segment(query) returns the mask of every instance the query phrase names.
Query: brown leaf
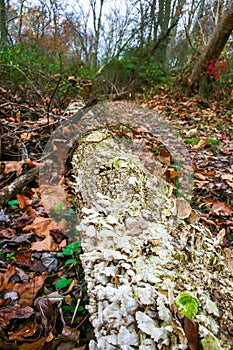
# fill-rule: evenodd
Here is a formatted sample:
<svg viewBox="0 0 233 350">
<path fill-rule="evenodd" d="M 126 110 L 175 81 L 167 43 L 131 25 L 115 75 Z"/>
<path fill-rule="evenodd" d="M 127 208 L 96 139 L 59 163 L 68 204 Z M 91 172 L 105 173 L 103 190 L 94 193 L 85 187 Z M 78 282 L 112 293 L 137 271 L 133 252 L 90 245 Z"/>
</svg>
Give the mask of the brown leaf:
<svg viewBox="0 0 233 350">
<path fill-rule="evenodd" d="M 16 121 L 17 123 L 21 123 L 21 118 L 20 120 L 21 114 L 21 112 L 19 111 L 17 111 L 15 117 L 16 115 Z"/>
<path fill-rule="evenodd" d="M 177 198 L 176 201 L 177 211 L 177 215 L 179 219 L 184 219 L 189 217 L 191 213 L 192 209 L 189 203 L 182 198 Z"/>
<path fill-rule="evenodd" d="M 2 328 L 6 327 L 9 323 L 11 319 L 26 319 L 30 317 L 34 314 L 34 310 L 30 307 L 29 306 L 21 307 L 20 305 L 16 305 L 12 307 L 8 307 L 0 308 L 0 324 Z"/>
<path fill-rule="evenodd" d="M 66 199 L 65 195 L 64 190 L 61 184 L 59 184 L 55 186 L 47 185 L 43 185 L 43 183 L 40 187 L 41 194 L 43 202 L 44 205 L 47 211 L 53 211 L 58 205 L 62 203 L 66 204 Z"/>
<path fill-rule="evenodd" d="M 198 323 L 195 322 L 191 320 L 186 317 L 184 317 L 184 331 L 188 341 L 189 349 L 192 350 L 197 350 L 198 348 Z"/>
<path fill-rule="evenodd" d="M 195 178 L 197 178 L 197 179 L 205 181 L 207 177 L 208 176 L 205 176 L 201 173 L 195 172 Z"/>
<path fill-rule="evenodd" d="M 17 171 L 16 172 L 17 176 L 21 175 L 22 171 L 22 166 L 24 163 L 24 161 L 4 161 L 3 163 L 5 167 L 4 169 L 4 173 L 7 174 L 13 172 Z"/>
<path fill-rule="evenodd" d="M 233 250 L 229 248 L 224 248 L 223 251 L 225 255 L 225 259 L 226 257 L 225 261 L 232 274 L 233 277 Z"/>
<path fill-rule="evenodd" d="M 51 235 L 47 235 L 45 239 L 41 241 L 35 242 L 34 241 L 31 245 L 31 250 L 38 251 L 52 251 L 56 252 L 57 251 L 61 248 L 66 246 L 66 242 L 65 238 L 60 244 L 55 243 Z"/>
<path fill-rule="evenodd" d="M 35 342 L 27 344 L 27 343 L 22 344 L 24 345 L 18 345 L 17 343 L 13 342 L 0 341 L 0 349 L 3 350 L 41 350 L 46 341 L 46 337 L 44 337 Z"/>
<path fill-rule="evenodd" d="M 38 259 L 33 258 L 32 253 L 28 251 L 29 252 L 24 252 L 22 255 L 22 252 L 18 253 L 15 254 L 14 264 L 15 264 L 19 267 L 23 266 L 24 267 L 28 267 L 29 269 L 29 271 L 40 273 L 44 272 L 46 268 L 45 267 L 42 263 L 41 260 L 36 260 Z"/>
<path fill-rule="evenodd" d="M 56 222 L 53 219 L 49 218 L 40 217 L 36 217 L 32 224 L 28 225 L 22 229 L 24 230 L 22 231 L 34 231 L 35 234 L 40 237 L 45 237 L 50 234 L 50 230 L 53 229 L 55 229 L 57 226 Z"/>
<path fill-rule="evenodd" d="M 33 337 L 34 334 L 38 331 L 39 327 L 39 325 L 34 321 L 35 322 L 31 322 L 25 325 L 18 331 L 10 334 L 9 336 L 9 340 L 14 341 L 14 340 L 19 341 L 25 341 L 25 339 Z"/>
<path fill-rule="evenodd" d="M 50 301 L 48 298 L 39 298 L 36 302 L 37 307 L 38 307 L 42 322 L 42 324 L 46 335 L 47 334 L 48 335 L 53 329 L 55 325 L 57 315 L 52 303 Z"/>
<path fill-rule="evenodd" d="M 42 287 L 47 276 L 48 275 L 44 272 L 41 276 L 37 276 L 27 283 L 19 284 L 21 283 L 15 283 L 12 288 L 12 291 L 18 293 L 19 297 L 19 305 L 24 306 L 31 306 L 38 292 Z"/>
<path fill-rule="evenodd" d="M 158 159 L 162 164 L 169 165 L 170 165 L 171 160 L 171 156 L 169 152 L 165 150 L 160 150 L 159 157 L 158 155 Z"/>
<path fill-rule="evenodd" d="M 0 274 L 0 291 L 4 290 L 6 285 L 7 285 L 9 280 L 16 272 L 15 267 L 11 265 L 8 265 L 6 272 L 4 274 Z"/>
<path fill-rule="evenodd" d="M 231 174 L 225 174 L 221 176 L 223 180 L 225 180 L 228 185 L 232 188 L 233 188 L 233 175 Z"/>
<path fill-rule="evenodd" d="M 25 226 L 30 224 L 34 221 L 35 217 L 36 216 L 24 215 L 20 217 L 15 220 L 12 226 L 14 228 L 23 228 Z"/>
<path fill-rule="evenodd" d="M 232 210 L 231 206 L 224 202 L 216 201 L 213 205 L 211 209 L 212 212 L 218 215 L 229 215 L 233 214 L 233 208 Z"/>
</svg>

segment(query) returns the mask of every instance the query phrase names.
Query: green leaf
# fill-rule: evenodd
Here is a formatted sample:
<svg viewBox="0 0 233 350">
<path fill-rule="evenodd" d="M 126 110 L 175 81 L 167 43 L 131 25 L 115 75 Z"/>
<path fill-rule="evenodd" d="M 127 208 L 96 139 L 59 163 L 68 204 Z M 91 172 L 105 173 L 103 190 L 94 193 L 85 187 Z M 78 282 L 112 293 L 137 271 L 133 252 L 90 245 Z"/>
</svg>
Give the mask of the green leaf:
<svg viewBox="0 0 233 350">
<path fill-rule="evenodd" d="M 55 285 L 55 286 L 57 289 L 61 289 L 66 287 L 70 285 L 72 281 L 72 279 L 63 278 L 59 280 Z"/>
<path fill-rule="evenodd" d="M 73 198 L 71 202 L 74 207 L 76 207 L 77 203 L 77 199 L 75 198 Z"/>
<path fill-rule="evenodd" d="M 71 216 L 71 215 L 76 213 L 76 211 L 72 208 L 68 208 L 67 211 L 62 215 L 65 216 Z"/>
<path fill-rule="evenodd" d="M 63 311 L 65 312 L 66 311 L 70 311 L 68 312 L 74 313 L 75 309 L 75 305 L 64 305 L 62 308 Z"/>
<path fill-rule="evenodd" d="M 63 253 L 65 255 L 72 255 L 76 253 L 81 251 L 80 242 L 81 241 L 75 241 L 64 248 Z"/>
<path fill-rule="evenodd" d="M 8 203 L 9 206 L 13 209 L 19 208 L 18 207 L 19 201 L 17 200 L 10 200 Z"/>
<path fill-rule="evenodd" d="M 86 314 L 87 312 L 87 311 L 84 306 L 80 305 L 78 308 L 78 312 L 83 313 L 81 314 Z"/>
<path fill-rule="evenodd" d="M 55 212 L 59 213 L 62 212 L 65 206 L 65 203 L 63 202 L 59 203 L 55 208 Z"/>
<path fill-rule="evenodd" d="M 189 292 L 183 292 L 176 298 L 174 302 L 178 309 L 183 315 L 189 319 L 194 319 L 198 311 L 199 303 L 198 299 L 191 293 Z"/>
<path fill-rule="evenodd" d="M 59 259 L 60 258 L 64 257 L 64 256 L 63 252 L 57 252 L 56 255 Z"/>
<path fill-rule="evenodd" d="M 185 138 L 184 141 L 186 144 L 190 144 L 197 143 L 201 140 L 197 138 Z"/>
<path fill-rule="evenodd" d="M 77 264 L 79 262 L 75 259 L 68 259 L 65 263 L 65 265 L 73 264 Z"/>
</svg>

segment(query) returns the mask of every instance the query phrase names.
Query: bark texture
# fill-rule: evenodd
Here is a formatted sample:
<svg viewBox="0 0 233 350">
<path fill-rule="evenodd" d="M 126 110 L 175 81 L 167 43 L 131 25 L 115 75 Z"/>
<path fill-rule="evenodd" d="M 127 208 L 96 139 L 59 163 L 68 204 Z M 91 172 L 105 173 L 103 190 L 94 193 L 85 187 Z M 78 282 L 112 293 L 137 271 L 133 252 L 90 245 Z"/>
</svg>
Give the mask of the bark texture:
<svg viewBox="0 0 233 350">
<path fill-rule="evenodd" d="M 233 1 L 231 0 L 229 3 L 227 8 L 219 22 L 216 27 L 206 47 L 204 48 L 202 53 L 199 58 L 195 64 L 190 78 L 191 82 L 191 88 L 194 89 L 198 86 L 202 75 L 206 70 L 210 59 L 218 58 L 222 51 L 233 29 Z"/>
<path fill-rule="evenodd" d="M 90 301 L 88 307 L 97 340 L 90 343 L 90 349 L 108 350 L 117 349 L 151 349 L 200 349 L 233 349 L 233 283 L 231 274 L 224 262 L 224 257 L 221 252 L 221 240 L 213 240 L 209 231 L 198 223 L 196 214 L 192 211 L 188 203 L 182 198 L 176 199 L 172 197 L 170 186 L 147 170 L 139 158 L 121 143 L 116 140 L 107 129 L 98 127 L 80 140 L 72 158 L 74 173 L 74 181 L 73 186 L 76 191 L 80 221 L 77 229 L 81 234 L 81 240 L 84 253 L 81 258 L 85 273 Z"/>
</svg>

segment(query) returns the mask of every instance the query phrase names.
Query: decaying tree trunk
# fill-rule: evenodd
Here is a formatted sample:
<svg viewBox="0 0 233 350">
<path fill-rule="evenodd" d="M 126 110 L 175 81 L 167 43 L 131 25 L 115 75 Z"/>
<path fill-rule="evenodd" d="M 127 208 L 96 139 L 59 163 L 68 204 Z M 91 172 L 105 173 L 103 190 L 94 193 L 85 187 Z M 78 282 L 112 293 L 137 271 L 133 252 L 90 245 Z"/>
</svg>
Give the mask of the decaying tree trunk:
<svg viewBox="0 0 233 350">
<path fill-rule="evenodd" d="M 81 234 L 82 247 L 84 252 L 81 258 L 88 286 L 90 318 L 95 330 L 96 342 L 91 342 L 90 349 L 108 350 L 117 349 L 193 349 L 233 349 L 233 283 L 231 274 L 224 262 L 224 257 L 221 252 L 220 239 L 213 240 L 209 231 L 198 222 L 188 203 L 182 199 L 173 199 L 169 185 L 158 179 L 146 169 L 139 158 L 123 145 L 118 143 L 106 129 L 98 128 L 82 138 L 79 142 L 72 159 L 74 174 L 74 185 L 78 200 L 80 220 L 78 230 Z"/>
</svg>

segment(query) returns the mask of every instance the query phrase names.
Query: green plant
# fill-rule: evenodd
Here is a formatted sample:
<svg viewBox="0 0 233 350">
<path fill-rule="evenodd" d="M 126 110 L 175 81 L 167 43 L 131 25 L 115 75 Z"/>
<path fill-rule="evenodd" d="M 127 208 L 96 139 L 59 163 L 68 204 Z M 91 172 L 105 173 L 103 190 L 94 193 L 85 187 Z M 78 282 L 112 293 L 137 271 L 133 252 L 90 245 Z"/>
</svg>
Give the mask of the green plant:
<svg viewBox="0 0 233 350">
<path fill-rule="evenodd" d="M 62 289 L 70 285 L 73 280 L 72 279 L 72 278 L 67 279 L 65 276 L 64 278 L 63 278 L 56 282 L 55 287 L 58 289 Z"/>
<path fill-rule="evenodd" d="M 183 292 L 178 295 L 178 296 L 174 301 L 174 302 L 178 309 L 183 315 L 189 319 L 195 319 L 195 317 L 198 311 L 199 303 L 198 299 L 191 293 L 189 292 Z"/>
<path fill-rule="evenodd" d="M 79 256 L 80 255 L 76 254 L 81 252 L 81 248 L 80 241 L 75 241 L 65 247 L 64 246 L 63 252 L 61 252 L 57 253 L 57 257 L 61 258 L 65 258 L 65 265 L 71 265 L 75 267 L 76 269 L 77 276 L 79 277 L 79 271 L 80 273 L 79 264 Z M 59 289 L 62 289 L 70 285 L 70 283 L 74 280 L 71 278 L 68 279 L 65 277 L 57 281 L 55 286 Z"/>
<path fill-rule="evenodd" d="M 64 246 L 63 252 L 61 252 L 57 253 L 57 256 L 61 258 L 64 257 L 66 258 L 72 256 L 72 258 L 66 259 L 65 264 L 67 265 L 71 264 L 76 265 L 79 263 L 79 255 L 76 254 L 81 252 L 81 246 L 80 241 L 75 241 L 65 247 Z"/>
<path fill-rule="evenodd" d="M 8 206 L 9 205 L 11 209 L 17 209 L 18 207 L 19 201 L 17 200 L 11 200 L 8 202 Z"/>
<path fill-rule="evenodd" d="M 64 218 L 66 217 L 70 217 L 74 215 L 76 215 L 76 208 L 75 210 L 76 204 L 75 199 L 73 199 L 72 205 L 75 207 L 72 207 L 66 208 L 66 204 L 63 202 L 59 203 L 54 209 L 54 210 L 56 217 L 57 220 L 60 221 Z"/>
<path fill-rule="evenodd" d="M 201 140 L 198 138 L 185 138 L 184 141 L 186 144 L 196 144 Z"/>
<path fill-rule="evenodd" d="M 219 146 L 220 142 L 221 141 L 212 137 L 210 137 L 207 142 L 207 146 L 208 144 L 212 150 L 216 149 L 217 146 Z"/>
<path fill-rule="evenodd" d="M 15 259 L 14 253 L 7 253 L 6 256 L 6 261 L 9 261 L 7 262 L 12 261 Z"/>
</svg>

